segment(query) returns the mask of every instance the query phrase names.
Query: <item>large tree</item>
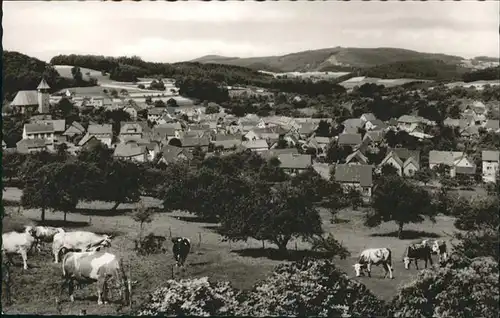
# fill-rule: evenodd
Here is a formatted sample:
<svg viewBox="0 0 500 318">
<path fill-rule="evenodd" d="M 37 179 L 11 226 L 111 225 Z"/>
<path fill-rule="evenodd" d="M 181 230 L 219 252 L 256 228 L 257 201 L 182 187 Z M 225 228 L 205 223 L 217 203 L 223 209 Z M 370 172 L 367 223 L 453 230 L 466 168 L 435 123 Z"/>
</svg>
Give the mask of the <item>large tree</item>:
<svg viewBox="0 0 500 318">
<path fill-rule="evenodd" d="M 434 217 L 436 213 L 431 199 L 431 195 L 423 188 L 417 186 L 409 181 L 397 176 L 388 176 L 379 180 L 373 194 L 372 209 L 366 213 L 365 225 L 372 227 L 377 226 L 384 222 L 394 221 L 398 226 L 398 237 L 402 239 L 402 234 L 404 225 L 410 223 L 419 223 L 424 221 L 424 217 L 429 217 L 431 221 L 435 221 Z"/>
</svg>

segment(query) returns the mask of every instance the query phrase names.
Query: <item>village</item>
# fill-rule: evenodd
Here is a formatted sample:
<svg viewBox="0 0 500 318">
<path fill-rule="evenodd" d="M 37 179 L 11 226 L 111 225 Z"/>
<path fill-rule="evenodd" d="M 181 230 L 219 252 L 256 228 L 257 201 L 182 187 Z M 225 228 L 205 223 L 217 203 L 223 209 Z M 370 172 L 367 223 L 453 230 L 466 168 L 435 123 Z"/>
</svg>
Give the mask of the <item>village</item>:
<svg viewBox="0 0 500 318">
<path fill-rule="evenodd" d="M 14 113 L 29 114 L 29 123 L 24 125 L 21 140 L 17 142 L 16 148 L 7 148 L 3 141 L 3 149 L 7 152 L 31 153 L 44 150 L 55 152 L 62 146 L 74 155 L 79 151 L 99 142 L 112 149 L 114 158 L 140 162 L 171 163 L 183 160 L 189 161 L 197 148 L 209 156 L 222 156 L 247 149 L 257 153 L 266 159 L 277 157 L 280 162 L 280 167 L 288 173 L 295 174 L 311 167 L 328 180 L 331 171 L 337 181 L 348 186 L 355 186 L 367 201 L 371 195 L 373 174 L 379 172 L 382 166 L 389 164 L 395 167 L 399 175 L 413 177 L 424 169 L 432 170 L 440 166 L 448 167 L 450 178 L 473 178 L 479 173 L 485 183 L 494 182 L 499 163 L 499 150 L 494 148 L 481 151 L 479 161 L 465 151 L 443 151 L 431 150 L 427 153 L 398 146 L 387 149 L 377 162 L 370 162 L 366 152 L 378 153 L 381 147 L 387 148 L 387 133 L 404 132 L 419 141 L 434 138 L 428 132 L 436 123 L 419 116 L 405 115 L 383 122 L 370 113 L 364 113 L 358 118 L 349 118 L 337 124 L 330 118 L 272 116 L 262 117 L 252 114 L 241 117 L 226 113 L 224 109 L 212 102 L 195 105 L 188 99 L 179 96 L 171 80 L 164 80 L 172 85 L 165 92 L 128 94 L 125 89 L 112 97 L 111 88 L 91 91 L 77 88 L 65 89 L 50 95 L 48 83 L 43 79 L 35 91 L 19 91 L 10 105 Z M 485 132 L 500 133 L 499 119 L 488 119 L 488 108 L 480 101 L 469 100 L 464 102 L 459 119 L 446 118 L 443 124 L 460 132 L 460 137 L 470 141 Z M 90 122 L 86 128 L 77 121 L 69 122 L 64 119 L 51 119 L 50 110 L 62 100 L 83 111 L 90 109 L 120 110 L 129 114 L 131 120 L 120 122 L 119 131 L 114 132 L 110 123 L 102 124 Z M 347 153 L 332 163 L 327 157 L 332 144 Z M 245 87 L 237 87 L 229 91 L 237 98 L 238 94 Z M 263 89 L 254 90 L 256 94 L 270 94 Z M 327 125 L 326 134 L 324 129 L 317 130 L 322 125 Z M 427 157 L 426 163 L 422 162 L 421 157 Z"/>
</svg>

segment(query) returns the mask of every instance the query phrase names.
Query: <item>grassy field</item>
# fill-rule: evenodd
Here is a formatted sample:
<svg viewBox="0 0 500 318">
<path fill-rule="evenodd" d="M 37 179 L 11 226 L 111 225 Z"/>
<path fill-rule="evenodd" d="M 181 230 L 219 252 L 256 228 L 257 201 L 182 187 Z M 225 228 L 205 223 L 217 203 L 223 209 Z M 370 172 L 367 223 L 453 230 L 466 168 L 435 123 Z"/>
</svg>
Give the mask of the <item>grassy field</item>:
<svg viewBox="0 0 500 318">
<path fill-rule="evenodd" d="M 221 237 L 212 229 L 217 225 L 200 222 L 197 218 L 183 212 L 178 211 L 170 213 L 158 213 L 146 231 L 161 235 L 186 236 L 191 238 L 194 250 L 188 257 L 187 266 L 184 272 L 174 272 L 174 278 L 207 276 L 214 280 L 227 280 L 239 289 L 249 289 L 256 282 L 262 279 L 279 263 L 288 260 L 280 260 L 274 253 L 274 247 L 267 242 L 264 250 L 261 242 L 253 240 L 235 243 L 222 242 Z M 399 286 L 410 281 L 417 273 L 416 269 L 405 270 L 402 263 L 402 255 L 407 244 L 412 241 L 426 237 L 442 237 L 449 241 L 449 237 L 444 234 L 454 232 L 453 219 L 440 216 L 435 224 L 427 221 L 417 225 L 408 225 L 405 229 L 406 239 L 402 240 L 395 238 L 396 225 L 391 223 L 384 224 L 378 228 L 370 229 L 365 228 L 362 223 L 362 212 L 345 210 L 338 217 L 340 221 L 331 225 L 329 212 L 321 211 L 325 231 L 332 234 L 346 246 L 352 254 L 349 259 L 335 261 L 351 278 L 353 274 L 352 266 L 361 250 L 370 247 L 387 247 L 392 248 L 395 280 L 383 279 L 383 268 L 374 267 L 372 278 L 363 277 L 359 279 L 379 297 L 388 300 L 396 293 Z M 68 223 L 62 224 L 63 214 L 59 212 L 48 212 L 46 224 L 64 227 L 69 230 L 88 230 L 100 233 L 111 233 L 117 235 L 110 250 L 123 258 L 132 280 L 137 282 L 133 287 L 134 306 L 138 304 L 153 290 L 172 278 L 171 266 L 174 262 L 169 243 L 167 255 L 138 256 L 132 251 L 133 242 L 138 232 L 138 226 L 129 216 L 135 205 L 126 203 L 119 207 L 119 213 L 112 214 L 108 211 L 112 204 L 97 202 L 79 204 L 76 213 L 68 214 Z M 81 309 L 86 309 L 88 314 L 118 314 L 120 309 L 117 304 L 96 306 L 95 286 L 90 286 L 76 292 L 76 301 L 72 304 L 67 301 L 67 293 L 63 294 L 60 312 L 56 307 L 55 298 L 58 294 L 61 274 L 60 264 L 54 264 L 49 245 L 43 251 L 28 258 L 30 268 L 26 272 L 22 269 L 20 256 L 15 257 L 16 266 L 12 272 L 13 287 L 12 291 L 14 302 L 10 307 L 6 305 L 2 296 L 3 311 L 7 313 L 64 314 L 78 314 Z M 29 223 L 36 223 L 40 218 L 40 210 L 24 210 L 8 206 L 6 211 L 11 214 L 3 219 L 3 233 L 18 228 Z M 304 252 L 309 246 L 306 242 L 298 241 L 289 243 L 291 261 Z M 15 201 L 20 199 L 20 190 L 8 187 L 4 193 L 4 199 Z M 161 201 L 144 196 L 143 201 L 148 206 L 161 209 Z"/>
</svg>

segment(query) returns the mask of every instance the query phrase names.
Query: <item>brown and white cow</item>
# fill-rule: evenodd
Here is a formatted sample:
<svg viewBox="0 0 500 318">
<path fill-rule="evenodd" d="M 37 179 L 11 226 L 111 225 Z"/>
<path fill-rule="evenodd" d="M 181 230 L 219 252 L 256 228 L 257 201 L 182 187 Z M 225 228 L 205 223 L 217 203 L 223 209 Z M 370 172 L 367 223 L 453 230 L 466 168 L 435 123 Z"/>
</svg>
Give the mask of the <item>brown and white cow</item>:
<svg viewBox="0 0 500 318">
<path fill-rule="evenodd" d="M 385 272 L 384 278 L 386 278 L 388 273 L 390 279 L 393 279 L 392 257 L 390 248 L 371 248 L 363 251 L 360 255 L 357 263 L 353 266 L 356 273 L 356 277 L 363 275 L 363 269 L 367 268 L 366 269 L 369 277 L 371 277 L 371 265 L 380 265 L 384 268 Z"/>
<path fill-rule="evenodd" d="M 73 291 L 74 293 L 75 282 L 79 285 L 91 284 L 97 282 L 98 305 L 108 302 L 108 298 L 107 293 L 110 286 L 110 281 L 114 281 L 114 285 L 120 289 L 120 296 L 125 303 L 129 303 L 130 291 L 128 287 L 128 281 L 121 261 L 116 255 L 103 251 L 94 251 L 92 252 L 70 252 L 64 255 L 62 262 L 63 281 L 61 285 L 60 295 L 62 295 L 65 285 L 67 285 L 70 299 L 73 303 L 74 299 Z"/>
<path fill-rule="evenodd" d="M 433 254 L 437 254 L 438 256 L 439 263 L 446 262 L 448 258 L 448 254 L 446 242 L 442 240 L 434 240 L 431 244 L 431 253 Z"/>
<path fill-rule="evenodd" d="M 32 249 L 36 242 L 34 235 L 34 231 L 32 227 L 25 227 L 24 232 L 20 233 L 14 231 L 2 234 L 2 253 L 10 263 L 13 263 L 12 258 L 12 254 L 20 254 L 23 260 L 23 267 L 25 270 L 28 269 L 27 262 L 27 256 L 28 252 Z"/>
<path fill-rule="evenodd" d="M 107 247 L 111 246 L 111 240 L 112 236 L 106 235 L 101 235 L 90 232 L 84 231 L 76 231 L 72 232 L 68 232 L 58 233 L 54 235 L 52 250 L 55 258 L 55 263 L 58 263 L 61 252 L 63 248 L 67 251 L 94 251 L 98 250 L 102 247 Z"/>
<path fill-rule="evenodd" d="M 431 253 L 431 248 L 430 244 L 428 240 L 424 240 L 420 243 L 410 244 L 406 249 L 403 258 L 405 269 L 409 269 L 412 261 L 414 261 L 416 269 L 419 270 L 418 264 L 418 260 L 425 260 L 425 268 L 427 268 L 428 261 L 432 267 L 433 263 Z"/>
<path fill-rule="evenodd" d="M 36 247 L 38 251 L 41 251 L 41 243 L 43 242 L 48 243 L 52 243 L 54 238 L 55 234 L 59 233 L 63 233 L 65 232 L 63 228 L 59 228 L 47 226 L 37 226 L 33 227 L 34 232 L 34 236 L 36 240 Z M 30 226 L 25 226 L 28 227 Z"/>
</svg>

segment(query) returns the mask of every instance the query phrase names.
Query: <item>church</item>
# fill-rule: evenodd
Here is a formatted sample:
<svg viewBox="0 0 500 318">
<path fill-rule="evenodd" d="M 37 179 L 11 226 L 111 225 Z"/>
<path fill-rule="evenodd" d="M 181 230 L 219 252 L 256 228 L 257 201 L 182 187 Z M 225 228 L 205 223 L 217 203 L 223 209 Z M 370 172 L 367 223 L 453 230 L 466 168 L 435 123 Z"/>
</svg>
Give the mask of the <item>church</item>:
<svg viewBox="0 0 500 318">
<path fill-rule="evenodd" d="M 34 114 L 36 111 L 40 114 L 45 114 L 49 113 L 50 109 L 50 95 L 49 93 L 50 87 L 43 77 L 36 90 L 27 90 L 19 91 L 16 95 L 10 106 L 18 112 L 24 114 Z"/>
</svg>

